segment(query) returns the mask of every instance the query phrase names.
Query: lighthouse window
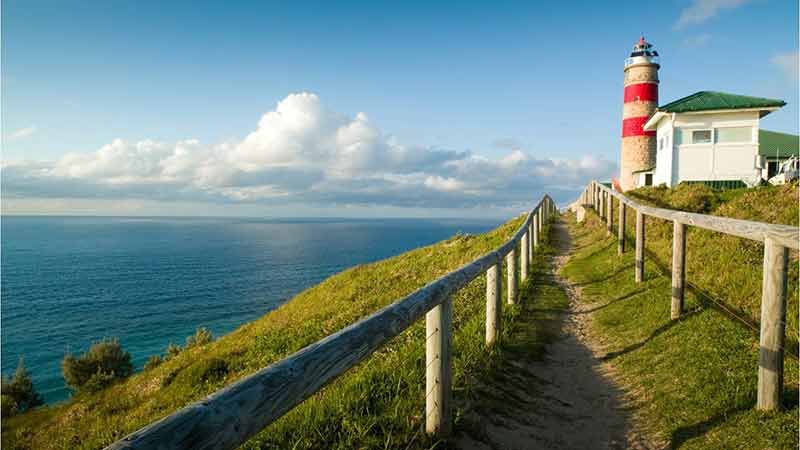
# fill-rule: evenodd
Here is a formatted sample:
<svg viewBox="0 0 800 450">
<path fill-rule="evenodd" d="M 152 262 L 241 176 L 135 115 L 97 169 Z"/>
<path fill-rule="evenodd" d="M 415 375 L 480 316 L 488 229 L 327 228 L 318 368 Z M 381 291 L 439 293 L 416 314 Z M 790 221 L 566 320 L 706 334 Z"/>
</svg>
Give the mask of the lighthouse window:
<svg viewBox="0 0 800 450">
<path fill-rule="evenodd" d="M 752 127 L 725 127 L 725 128 L 716 128 L 716 143 L 731 143 L 736 142 L 740 143 L 744 142 L 748 143 L 752 141 Z"/>
<path fill-rule="evenodd" d="M 711 130 L 693 130 L 692 133 L 692 144 L 707 144 L 712 142 L 712 134 Z"/>
</svg>

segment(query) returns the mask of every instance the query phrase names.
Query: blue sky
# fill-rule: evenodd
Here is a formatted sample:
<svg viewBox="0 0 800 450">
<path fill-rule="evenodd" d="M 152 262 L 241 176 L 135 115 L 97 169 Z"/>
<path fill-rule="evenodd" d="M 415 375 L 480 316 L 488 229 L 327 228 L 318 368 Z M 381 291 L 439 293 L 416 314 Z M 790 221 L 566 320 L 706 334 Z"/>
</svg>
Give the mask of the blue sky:
<svg viewBox="0 0 800 450">
<path fill-rule="evenodd" d="M 785 99 L 790 105 L 764 119 L 763 128 L 798 133 L 797 54 L 797 2 L 770 0 L 679 0 L 660 2 L 396 2 L 93 2 L 8 0 L 3 3 L 2 115 L 5 212 L 41 213 L 271 215 L 504 215 L 544 191 L 553 191 L 562 202 L 571 199 L 583 181 L 615 173 L 620 143 L 623 61 L 642 32 L 662 56 L 660 96 L 663 103 L 703 89 Z M 310 118 L 318 128 L 298 130 L 290 122 L 298 117 Z M 257 153 L 272 145 L 288 155 L 267 158 Z M 329 144 L 343 129 L 350 130 L 346 146 Z M 283 101 L 283 118 L 262 119 Z M 235 155 L 238 173 L 221 170 Z M 164 159 L 177 163 L 166 177 Z M 176 151 L 193 162 L 175 162 Z"/>
</svg>

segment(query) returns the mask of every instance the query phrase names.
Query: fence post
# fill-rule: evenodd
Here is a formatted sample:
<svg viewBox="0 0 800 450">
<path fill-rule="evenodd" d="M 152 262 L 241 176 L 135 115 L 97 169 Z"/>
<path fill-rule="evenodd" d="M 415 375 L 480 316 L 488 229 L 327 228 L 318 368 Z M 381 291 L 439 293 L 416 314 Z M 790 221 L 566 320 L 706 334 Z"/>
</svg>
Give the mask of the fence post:
<svg viewBox="0 0 800 450">
<path fill-rule="evenodd" d="M 625 239 L 626 217 L 626 211 L 627 205 L 622 201 L 620 201 L 619 209 L 618 230 L 618 254 L 620 255 L 624 254 L 625 250 Z"/>
<path fill-rule="evenodd" d="M 491 345 L 496 342 L 500 334 L 501 318 L 501 311 L 502 305 L 501 298 L 502 282 L 500 264 L 499 262 L 487 269 L 486 276 L 486 334 L 485 339 L 487 345 Z"/>
<path fill-rule="evenodd" d="M 529 244 L 529 236 L 527 230 L 526 231 L 521 238 L 520 251 L 521 249 L 520 262 L 520 281 L 523 282 L 527 279 L 528 275 L 528 264 L 530 259 L 528 254 Z M 535 216 L 531 218 L 535 220 Z"/>
<path fill-rule="evenodd" d="M 685 265 L 686 225 L 674 220 L 673 225 L 672 279 L 672 291 L 671 314 L 671 319 L 678 319 L 683 312 L 685 284 Z"/>
<path fill-rule="evenodd" d="M 452 429 L 451 400 L 451 358 L 450 339 L 452 316 L 452 298 L 447 298 L 440 304 L 431 309 L 426 315 L 426 368 L 426 433 L 442 436 L 448 435 Z"/>
<path fill-rule="evenodd" d="M 538 247 L 540 240 L 540 230 L 539 228 L 538 221 L 534 221 L 533 224 L 533 232 L 532 236 L 533 244 L 534 249 Z"/>
<path fill-rule="evenodd" d="M 607 194 L 607 201 L 608 201 L 606 214 L 607 216 L 607 232 L 610 237 L 613 233 L 613 197 L 609 194 Z"/>
<path fill-rule="evenodd" d="M 543 227 L 544 222 L 543 220 L 543 216 L 540 211 L 537 215 L 538 220 L 538 224 L 540 231 Z"/>
<path fill-rule="evenodd" d="M 528 252 L 529 264 L 532 272 L 532 264 L 534 256 L 533 251 L 536 244 L 536 239 L 537 235 L 534 231 L 536 227 L 536 221 L 532 220 L 528 225 L 528 235 L 532 237 L 528 240 Z M 537 215 L 541 212 L 537 211 Z"/>
<path fill-rule="evenodd" d="M 507 300 L 508 304 L 515 304 L 517 299 L 518 291 L 517 257 L 516 244 L 506 256 L 507 276 L 507 286 L 508 284 L 507 293 Z"/>
<path fill-rule="evenodd" d="M 606 203 L 607 201 L 605 192 L 601 190 L 600 193 L 600 216 L 603 221 L 607 220 L 606 219 Z"/>
<path fill-rule="evenodd" d="M 788 248 L 784 247 L 767 237 L 764 243 L 764 260 L 761 311 L 760 340 L 757 409 L 762 410 L 775 410 L 780 408 L 783 395 L 785 324 L 787 283 Z"/>
<path fill-rule="evenodd" d="M 644 274 L 644 257 L 645 235 L 645 217 L 643 213 L 637 210 L 636 217 L 637 218 L 636 225 L 635 269 L 635 279 L 636 283 L 642 282 Z"/>
</svg>

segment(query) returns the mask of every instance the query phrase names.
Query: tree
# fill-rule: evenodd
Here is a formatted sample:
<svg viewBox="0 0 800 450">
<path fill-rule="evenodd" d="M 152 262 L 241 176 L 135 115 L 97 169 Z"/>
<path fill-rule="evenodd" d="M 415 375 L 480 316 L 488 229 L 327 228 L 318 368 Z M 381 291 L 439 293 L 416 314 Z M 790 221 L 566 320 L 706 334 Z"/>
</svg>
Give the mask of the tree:
<svg viewBox="0 0 800 450">
<path fill-rule="evenodd" d="M 35 389 L 32 378 L 25 365 L 23 356 L 20 356 L 19 362 L 13 378 L 2 377 L 2 386 L 0 386 L 0 391 L 2 391 L 2 415 L 6 417 L 18 413 L 24 412 L 44 403 L 41 397 Z"/>
<path fill-rule="evenodd" d="M 88 351 L 77 357 L 71 354 L 67 354 L 62 362 L 62 368 L 65 381 L 70 388 L 77 391 L 96 391 L 105 387 L 117 380 L 130 376 L 133 371 L 130 354 L 123 350 L 117 338 L 104 340 L 94 343 Z"/>
</svg>

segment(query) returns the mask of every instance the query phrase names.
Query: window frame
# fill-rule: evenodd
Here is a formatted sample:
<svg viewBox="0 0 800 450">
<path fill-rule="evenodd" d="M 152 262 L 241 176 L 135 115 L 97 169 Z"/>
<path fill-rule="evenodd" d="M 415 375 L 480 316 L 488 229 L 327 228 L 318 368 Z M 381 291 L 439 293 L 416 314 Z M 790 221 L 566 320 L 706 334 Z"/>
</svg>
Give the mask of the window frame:
<svg viewBox="0 0 800 450">
<path fill-rule="evenodd" d="M 753 131 L 754 127 L 751 125 L 733 125 L 727 126 L 714 127 L 713 137 L 713 141 L 714 145 L 719 145 L 723 146 L 732 145 L 744 145 L 753 144 Z M 750 128 L 749 139 L 745 141 L 739 141 L 719 142 L 718 137 L 718 131 L 721 129 L 728 129 L 731 128 Z"/>
<path fill-rule="evenodd" d="M 689 145 L 714 145 L 714 128 L 697 128 L 695 129 L 690 129 L 690 137 L 691 141 Z M 701 132 L 703 131 L 707 131 L 711 134 L 708 142 L 694 142 L 694 132 Z M 685 145 L 687 144 L 682 144 Z"/>
</svg>

